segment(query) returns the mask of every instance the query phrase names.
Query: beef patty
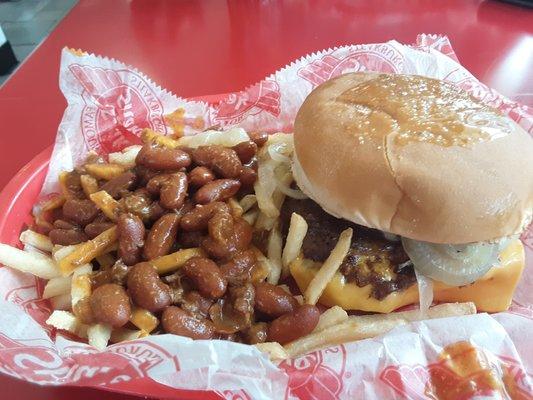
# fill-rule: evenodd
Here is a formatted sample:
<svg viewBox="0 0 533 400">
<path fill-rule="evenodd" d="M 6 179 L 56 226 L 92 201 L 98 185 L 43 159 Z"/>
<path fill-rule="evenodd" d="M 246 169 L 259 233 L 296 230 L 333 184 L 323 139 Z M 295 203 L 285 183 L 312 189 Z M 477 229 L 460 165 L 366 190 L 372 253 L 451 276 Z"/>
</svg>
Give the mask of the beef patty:
<svg viewBox="0 0 533 400">
<path fill-rule="evenodd" d="M 353 228 L 353 236 L 350 249 L 340 268 L 340 273 L 344 275 L 347 281 L 355 284 L 360 287 L 372 285 L 371 296 L 379 300 L 383 299 L 390 293 L 402 290 L 416 283 L 416 279 L 412 265 L 400 242 L 387 240 L 379 230 L 372 229 L 332 216 L 324 211 L 318 204 L 311 200 L 298 200 L 287 197 L 281 210 L 281 231 L 285 241 L 289 226 L 291 214 L 295 212 L 302 216 L 308 224 L 308 231 L 303 243 L 302 249 L 304 257 L 317 262 L 322 262 L 327 258 L 337 242 L 341 232 L 348 228 Z"/>
</svg>

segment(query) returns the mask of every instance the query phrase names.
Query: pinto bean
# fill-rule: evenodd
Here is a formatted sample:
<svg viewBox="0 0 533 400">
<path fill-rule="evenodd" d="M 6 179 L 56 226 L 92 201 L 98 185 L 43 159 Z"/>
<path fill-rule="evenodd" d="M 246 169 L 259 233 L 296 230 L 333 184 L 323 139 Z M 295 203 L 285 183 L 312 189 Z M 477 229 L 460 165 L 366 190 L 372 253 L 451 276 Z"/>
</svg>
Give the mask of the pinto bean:
<svg viewBox="0 0 533 400">
<path fill-rule="evenodd" d="M 266 282 L 262 282 L 255 285 L 256 295 L 255 309 L 272 318 L 276 318 L 288 313 L 291 313 L 295 311 L 299 304 L 295 298 L 280 287 Z"/>
<path fill-rule="evenodd" d="M 155 222 L 147 236 L 146 239 L 143 251 L 143 255 L 146 260 L 149 260 L 168 254 L 175 242 L 180 219 L 180 217 L 176 214 L 173 213 L 169 214 L 165 214 Z"/>
<path fill-rule="evenodd" d="M 209 167 L 216 174 L 224 178 L 236 178 L 240 173 L 242 164 L 235 150 L 217 145 L 211 145 L 207 146 L 201 146 L 193 150 L 192 157 L 193 160 L 197 165 Z"/>
<path fill-rule="evenodd" d="M 52 229 L 48 234 L 49 237 L 53 244 L 63 245 L 65 246 L 78 244 L 84 242 L 88 240 L 88 236 L 82 231 L 78 229 Z"/>
<path fill-rule="evenodd" d="M 135 174 L 131 171 L 127 171 L 108 181 L 101 186 L 100 190 L 104 190 L 111 196 L 116 199 L 120 198 L 126 193 L 133 188 L 137 178 Z"/>
<path fill-rule="evenodd" d="M 271 324 L 268 330 L 268 340 L 277 342 L 281 344 L 285 344 L 295 340 L 312 332 L 318 323 L 320 315 L 319 309 L 315 306 L 306 304 L 300 306 L 292 313 L 283 315 L 274 320 Z"/>
<path fill-rule="evenodd" d="M 136 158 L 136 163 L 138 164 L 154 170 L 175 171 L 188 167 L 190 165 L 191 161 L 189 154 L 177 148 L 171 149 L 173 148 L 162 147 L 152 143 L 147 143 L 140 150 Z"/>
<path fill-rule="evenodd" d="M 69 199 L 64 203 L 63 208 L 63 216 L 67 219 L 79 225 L 84 226 L 91 222 L 97 215 L 99 211 L 95 204 L 91 200 Z"/>
<path fill-rule="evenodd" d="M 189 178 L 189 184 L 193 187 L 197 188 L 202 186 L 215 179 L 215 175 L 211 171 L 211 170 L 206 167 L 202 166 L 197 166 L 189 172 L 188 180 Z"/>
<path fill-rule="evenodd" d="M 95 320 L 101 323 L 108 324 L 114 327 L 120 327 L 124 325 L 128 322 L 131 315 L 131 308 L 129 298 L 124 289 L 119 285 L 110 283 L 98 287 L 90 296 L 90 304 L 93 316 Z"/>
<path fill-rule="evenodd" d="M 227 283 L 216 263 L 209 259 L 204 257 L 193 257 L 186 262 L 182 269 L 185 276 L 191 280 L 196 288 L 200 293 L 203 296 L 213 299 L 223 296 L 226 290 Z"/>
<path fill-rule="evenodd" d="M 227 200 L 236 194 L 241 186 L 241 182 L 237 180 L 229 179 L 219 179 L 210 182 L 201 187 L 196 193 L 194 197 L 196 202 L 202 204 L 206 204 L 217 201 L 223 201 Z"/>
<path fill-rule="evenodd" d="M 203 318 L 196 318 L 186 311 L 176 306 L 169 306 L 164 311 L 161 320 L 164 331 L 172 334 L 184 336 L 194 339 L 212 339 L 215 333 L 212 323 L 208 320 Z"/>
<path fill-rule="evenodd" d="M 155 268 L 148 263 L 144 262 L 131 267 L 127 276 L 127 283 L 128 291 L 134 303 L 152 312 L 158 312 L 162 310 L 166 307 L 171 304 L 171 288 L 161 280 Z"/>
<path fill-rule="evenodd" d="M 258 147 L 252 140 L 248 141 L 242 142 L 232 147 L 232 148 L 237 154 L 242 164 L 245 164 L 251 161 L 256 154 L 258 149 Z"/>
<path fill-rule="evenodd" d="M 133 265 L 137 263 L 141 260 L 141 254 L 144 243 L 145 229 L 143 222 L 138 216 L 130 213 L 121 213 L 117 221 L 118 239 L 119 244 L 118 247 L 118 255 L 126 265 Z"/>
</svg>

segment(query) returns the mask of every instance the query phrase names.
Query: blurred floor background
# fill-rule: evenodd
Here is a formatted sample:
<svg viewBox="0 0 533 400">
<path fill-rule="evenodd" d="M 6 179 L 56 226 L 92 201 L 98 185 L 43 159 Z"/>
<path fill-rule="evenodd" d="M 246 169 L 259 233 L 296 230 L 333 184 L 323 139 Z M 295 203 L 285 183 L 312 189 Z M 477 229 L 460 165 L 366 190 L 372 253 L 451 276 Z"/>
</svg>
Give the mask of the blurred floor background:
<svg viewBox="0 0 533 400">
<path fill-rule="evenodd" d="M 5 1 L 0 0 L 0 25 L 12 47 L 19 63 L 9 74 L 0 76 L 0 87 L 8 78 L 24 60 L 47 36 L 77 2 L 77 0 L 17 0 Z"/>
</svg>

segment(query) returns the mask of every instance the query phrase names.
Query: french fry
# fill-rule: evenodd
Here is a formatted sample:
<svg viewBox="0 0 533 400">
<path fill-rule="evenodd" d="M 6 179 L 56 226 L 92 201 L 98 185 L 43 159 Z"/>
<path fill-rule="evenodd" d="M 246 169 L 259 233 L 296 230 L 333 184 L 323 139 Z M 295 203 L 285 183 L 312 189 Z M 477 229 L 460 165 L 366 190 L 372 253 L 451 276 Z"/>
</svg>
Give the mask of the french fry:
<svg viewBox="0 0 533 400">
<path fill-rule="evenodd" d="M 62 207 L 66 200 L 64 196 L 62 195 L 57 195 L 47 200 L 41 204 L 41 210 L 44 211 L 50 211 L 60 207 Z"/>
<path fill-rule="evenodd" d="M 142 147 L 143 146 L 137 145 L 127 147 L 120 152 L 112 153 L 109 154 L 108 157 L 110 163 L 117 164 L 121 165 L 128 169 L 135 167 L 135 160 L 137 155 Z"/>
<path fill-rule="evenodd" d="M 49 300 L 53 309 L 56 310 L 70 310 L 71 308 L 71 297 L 69 292 L 65 294 L 60 295 L 53 297 L 52 296 Z"/>
<path fill-rule="evenodd" d="M 265 342 L 263 343 L 259 343 L 254 345 L 258 350 L 267 355 L 271 361 L 278 361 L 283 360 L 289 358 L 289 357 L 285 349 L 279 343 L 275 342 Z"/>
<path fill-rule="evenodd" d="M 42 298 L 45 299 L 57 296 L 66 294 L 70 294 L 71 286 L 71 277 L 65 277 L 59 276 L 61 277 L 56 277 L 49 280 L 46 284 L 43 293 Z"/>
<path fill-rule="evenodd" d="M 275 217 L 269 217 L 264 213 L 260 210 L 259 213 L 257 217 L 254 225 L 256 230 L 265 230 L 270 231 L 273 227 L 279 218 Z"/>
<path fill-rule="evenodd" d="M 334 248 L 306 289 L 304 295 L 307 304 L 315 305 L 327 285 L 336 273 L 349 250 L 353 233 L 353 229 L 349 228 L 341 232 L 338 241 Z"/>
<path fill-rule="evenodd" d="M 107 217 L 113 221 L 115 221 L 117 217 L 118 207 L 119 209 L 119 203 L 110 195 L 106 191 L 102 190 L 89 195 L 90 198 L 95 204 Z"/>
<path fill-rule="evenodd" d="M 121 327 L 122 328 L 116 328 L 111 332 L 110 341 L 112 343 L 117 343 L 125 341 L 134 340 L 139 338 L 143 336 L 143 330 L 133 330 Z"/>
<path fill-rule="evenodd" d="M 422 313 L 418 310 L 413 310 L 402 312 L 386 314 L 377 314 L 361 316 L 352 316 L 340 324 L 334 325 L 318 331 L 316 329 L 310 334 L 285 345 L 285 349 L 292 358 L 318 348 L 374 337 L 384 334 L 396 327 L 410 322 L 428 319 L 467 315 L 476 313 L 476 309 L 474 303 L 446 303 L 430 308 L 426 313 Z"/>
<path fill-rule="evenodd" d="M 255 194 L 246 194 L 240 201 L 241 209 L 242 207 L 244 213 L 248 211 L 257 204 L 257 198 Z"/>
<path fill-rule="evenodd" d="M 444 318 L 448 317 L 474 314 L 477 312 L 475 304 L 471 302 L 466 302 L 464 303 L 444 303 L 431 307 L 426 311 L 422 313 L 419 309 L 385 314 L 379 314 L 356 316 L 351 316 L 350 319 L 360 324 L 371 323 L 377 321 L 400 321 L 410 322 L 428 319 Z"/>
<path fill-rule="evenodd" d="M 0 263 L 11 268 L 24 272 L 29 273 L 44 279 L 50 279 L 61 275 L 60 270 L 55 262 L 48 256 L 34 252 L 27 252 L 11 246 L 0 243 Z"/>
<path fill-rule="evenodd" d="M 75 250 L 59 261 L 59 268 L 63 276 L 70 275 L 76 267 L 91 262 L 96 257 L 104 253 L 105 250 L 112 244 L 117 241 L 117 228 L 115 226 L 103 232 L 95 238 L 76 246 Z"/>
<path fill-rule="evenodd" d="M 272 284 L 277 285 L 281 275 L 282 267 L 282 239 L 281 234 L 277 225 L 276 224 L 270 232 L 267 247 L 267 256 L 270 262 L 271 269 L 267 278 L 267 281 Z"/>
<path fill-rule="evenodd" d="M 65 201 L 73 198 L 73 195 L 69 189 L 67 183 L 68 176 L 70 172 L 65 171 L 61 171 L 59 175 L 58 179 L 62 194 Z"/>
<path fill-rule="evenodd" d="M 229 205 L 232 216 L 235 218 L 241 217 L 243 213 L 243 209 L 238 201 L 233 197 L 231 197 L 228 201 L 228 205 Z"/>
<path fill-rule="evenodd" d="M 65 246 L 55 245 L 52 251 L 52 258 L 57 262 L 58 262 L 73 252 L 79 245 L 71 245 Z"/>
<path fill-rule="evenodd" d="M 54 328 L 68 331 L 72 333 L 75 333 L 79 323 L 75 315 L 70 312 L 66 311 L 58 310 L 54 310 L 46 321 L 46 325 L 47 324 L 54 327 Z"/>
<path fill-rule="evenodd" d="M 141 138 L 144 143 L 154 142 L 164 147 L 173 148 L 179 147 L 180 145 L 178 141 L 173 139 L 170 137 L 162 135 L 146 127 L 141 134 Z"/>
<path fill-rule="evenodd" d="M 111 326 L 104 324 L 96 324 L 92 325 L 87 329 L 88 343 L 96 348 L 96 349 L 101 350 L 105 349 L 110 339 L 112 330 Z"/>
<path fill-rule="evenodd" d="M 202 249 L 198 248 L 188 248 L 190 249 L 185 249 L 163 256 L 153 259 L 148 262 L 157 268 L 158 273 L 162 275 L 170 273 L 175 271 L 183 266 L 190 258 L 198 256 L 204 256 L 205 254 Z"/>
<path fill-rule="evenodd" d="M 242 215 L 242 218 L 251 225 L 253 226 L 256 222 L 259 214 L 259 210 L 251 210 Z"/>
<path fill-rule="evenodd" d="M 115 257 L 114 257 L 110 254 L 111 253 L 106 251 L 105 253 L 99 256 L 95 257 L 96 261 L 100 264 L 100 269 L 106 269 L 110 267 L 116 262 Z"/>
<path fill-rule="evenodd" d="M 53 248 L 53 245 L 50 239 L 45 235 L 40 234 L 31 230 L 26 230 L 21 233 L 20 237 L 20 241 L 25 244 L 32 246 L 42 251 L 51 252 Z"/>
<path fill-rule="evenodd" d="M 314 332 L 285 345 L 285 350 L 291 358 L 304 354 L 315 349 L 334 345 L 364 339 L 375 337 L 385 333 L 403 323 L 399 321 L 380 321 L 369 324 L 359 324 L 352 320 L 348 320 L 338 325 L 331 326 L 318 332 Z"/>
<path fill-rule="evenodd" d="M 135 307 L 132 312 L 132 314 L 130 318 L 130 322 L 142 331 L 149 333 L 151 332 L 158 326 L 159 322 L 156 316 L 149 311 L 143 308 Z"/>
<path fill-rule="evenodd" d="M 93 193 L 97 192 L 98 190 L 98 183 L 96 179 L 90 175 L 86 174 L 80 176 L 80 180 L 82 188 L 86 196 L 88 197 Z"/>
<path fill-rule="evenodd" d="M 283 250 L 282 259 L 282 264 L 283 266 L 282 273 L 283 278 L 289 275 L 289 264 L 296 259 L 300 253 L 303 242 L 307 232 L 308 227 L 307 223 L 303 217 L 296 213 L 292 213 L 285 246 Z"/>
<path fill-rule="evenodd" d="M 347 312 L 339 306 L 335 306 L 328 309 L 320 315 L 319 321 L 313 332 L 318 332 L 335 325 L 337 325 L 347 320 L 348 316 Z"/>
<path fill-rule="evenodd" d="M 122 174 L 126 169 L 123 165 L 110 163 L 89 163 L 84 166 L 87 172 L 92 176 L 97 179 L 110 180 Z"/>
<path fill-rule="evenodd" d="M 209 145 L 220 145 L 226 147 L 231 147 L 243 142 L 251 140 L 243 128 L 233 128 L 226 131 L 213 131 L 213 130 L 201 132 L 194 135 L 181 137 L 177 141 L 177 145 L 180 146 L 192 148 L 196 148 L 200 146 Z"/>
<path fill-rule="evenodd" d="M 72 310 L 74 307 L 81 299 L 91 296 L 92 286 L 90 275 L 92 271 L 92 267 L 89 263 L 76 268 L 73 272 L 71 282 L 71 300 Z"/>
</svg>

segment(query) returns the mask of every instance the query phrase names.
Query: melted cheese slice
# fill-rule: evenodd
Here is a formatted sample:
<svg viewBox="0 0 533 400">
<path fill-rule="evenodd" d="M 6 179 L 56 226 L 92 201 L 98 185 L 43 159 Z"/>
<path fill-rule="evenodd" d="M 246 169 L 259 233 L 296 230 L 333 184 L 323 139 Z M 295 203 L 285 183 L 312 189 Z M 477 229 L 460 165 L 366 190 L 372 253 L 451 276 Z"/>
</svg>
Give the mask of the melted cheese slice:
<svg viewBox="0 0 533 400">
<path fill-rule="evenodd" d="M 486 312 L 498 312 L 506 310 L 510 305 L 514 291 L 519 280 L 525 264 L 525 257 L 523 245 L 519 240 L 514 240 L 499 254 L 500 264 L 492 268 L 480 279 L 469 285 L 458 287 L 449 286 L 441 282 L 434 281 L 434 302 L 463 302 L 470 301 L 475 303 L 478 310 Z M 417 303 L 419 298 L 418 288 L 415 284 L 404 290 L 391 293 L 382 300 L 378 300 L 370 296 L 371 290 L 371 284 L 360 288 L 354 283 L 347 283 L 343 275 L 337 272 L 332 280 L 328 284 L 319 300 L 320 303 L 330 307 L 336 305 L 346 310 L 359 310 L 363 311 L 387 313 L 406 305 Z M 298 258 L 290 266 L 290 271 L 300 289 L 303 293 L 322 264 L 306 259 Z"/>
</svg>

